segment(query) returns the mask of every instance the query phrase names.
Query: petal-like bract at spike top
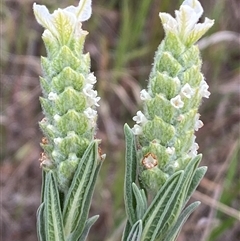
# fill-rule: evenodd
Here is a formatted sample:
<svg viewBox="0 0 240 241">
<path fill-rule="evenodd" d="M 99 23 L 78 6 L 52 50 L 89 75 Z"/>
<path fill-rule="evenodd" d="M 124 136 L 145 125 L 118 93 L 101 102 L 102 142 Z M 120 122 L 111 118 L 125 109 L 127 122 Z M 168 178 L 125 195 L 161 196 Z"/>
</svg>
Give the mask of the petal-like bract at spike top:
<svg viewBox="0 0 240 241">
<path fill-rule="evenodd" d="M 160 13 L 159 15 L 161 19 L 166 34 L 170 32 L 178 35 L 183 43 L 189 46 L 193 44 L 201 38 L 203 34 L 205 34 L 208 29 L 213 25 L 214 21 L 207 18 L 204 19 L 206 20 L 202 23 L 197 23 L 199 19 L 202 15 L 203 13 L 203 9 L 199 1 L 197 0 L 185 0 L 182 5 L 181 5 L 179 10 L 175 11 L 176 18 L 173 18 L 170 14 L 166 13 Z"/>
<path fill-rule="evenodd" d="M 82 22 L 87 20 L 91 17 L 92 11 L 92 6 L 91 8 L 92 2 L 92 0 L 80 0 L 78 7 L 70 6 L 64 9 L 67 11 L 71 12 L 76 16 L 78 21 Z"/>
<path fill-rule="evenodd" d="M 199 17 L 197 18 L 200 18 L 203 12 L 203 9 L 199 1 L 197 0 L 185 0 L 182 4 L 182 6 L 187 5 L 191 7 Z"/>
<path fill-rule="evenodd" d="M 60 9 L 55 10 L 51 15 L 45 5 L 39 5 L 35 3 L 33 4 L 33 8 L 36 19 L 40 25 L 49 30 L 55 38 L 57 38 L 62 44 L 67 42 L 72 35 L 76 29 L 79 23 L 87 20 L 90 18 L 92 11 L 91 5 L 92 1 L 90 0 L 80 0 L 78 7 L 70 6 L 64 9 Z M 66 34 L 66 29 L 68 30 Z"/>
</svg>

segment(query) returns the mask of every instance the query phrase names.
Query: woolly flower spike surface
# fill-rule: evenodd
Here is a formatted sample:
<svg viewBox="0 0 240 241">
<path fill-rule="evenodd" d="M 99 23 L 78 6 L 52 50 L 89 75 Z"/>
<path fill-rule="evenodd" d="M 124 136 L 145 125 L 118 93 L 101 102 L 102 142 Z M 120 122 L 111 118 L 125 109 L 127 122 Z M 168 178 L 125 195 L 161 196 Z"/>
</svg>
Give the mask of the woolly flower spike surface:
<svg viewBox="0 0 240 241">
<path fill-rule="evenodd" d="M 175 13 L 175 18 L 166 13 L 159 13 L 166 36 L 160 45 L 156 53 L 152 71 L 150 75 L 148 87 L 140 92 L 140 97 L 144 105 L 144 114 L 139 110 L 133 119 L 136 123 L 133 128 L 133 132 L 136 137 L 138 151 L 139 151 L 138 159 L 140 174 L 140 178 L 145 187 L 152 189 L 157 189 L 164 183 L 166 179 L 177 171 L 184 169 L 191 159 L 197 155 L 198 146 L 195 140 L 194 132 L 203 126 L 198 110 L 203 97 L 208 98 L 210 94 L 208 90 L 208 86 L 201 72 L 201 60 L 198 47 L 194 43 L 213 25 L 214 21 L 207 18 L 203 23 L 198 23 L 199 19 L 203 13 L 203 9 L 199 1 L 195 0 L 186 0 Z M 156 165 L 146 165 L 146 157 L 154 157 Z"/>
<path fill-rule="evenodd" d="M 93 73 L 90 73 L 90 63 L 89 54 L 83 54 L 83 47 L 87 31 L 83 31 L 81 22 L 88 20 L 92 14 L 91 4 L 91 0 L 81 0 L 77 7 L 71 6 L 64 9 L 57 9 L 51 15 L 45 6 L 34 3 L 33 8 L 36 19 L 45 29 L 42 36 L 47 50 L 47 57 L 42 57 L 41 62 L 43 70 L 44 76 L 40 78 L 43 95 L 40 99 L 43 111 L 46 117 L 40 122 L 40 126 L 48 142 L 41 144 L 47 160 L 48 165 L 42 165 L 45 170 L 54 169 L 57 174 L 57 179 L 60 190 L 65 192 L 69 186 L 77 166 L 88 146 L 94 138 L 97 116 L 96 107 L 100 98 L 93 86 L 96 82 L 96 78 Z"/>
</svg>

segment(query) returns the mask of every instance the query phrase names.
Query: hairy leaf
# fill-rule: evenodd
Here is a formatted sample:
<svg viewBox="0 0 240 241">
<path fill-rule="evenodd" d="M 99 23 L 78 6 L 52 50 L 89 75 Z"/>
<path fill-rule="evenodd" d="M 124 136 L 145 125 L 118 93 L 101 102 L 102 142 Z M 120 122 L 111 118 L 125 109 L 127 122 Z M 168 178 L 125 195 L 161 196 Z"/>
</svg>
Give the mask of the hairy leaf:
<svg viewBox="0 0 240 241">
<path fill-rule="evenodd" d="M 98 147 L 97 141 L 93 141 L 88 147 L 79 163 L 76 171 L 73 178 L 72 182 L 65 199 L 63 213 L 63 218 L 65 233 L 66 236 L 70 235 L 76 228 L 78 224 L 79 217 L 81 217 L 82 210 L 85 203 L 86 195 L 88 195 L 87 191 L 89 191 L 89 185 L 91 185 L 91 181 L 94 177 L 97 164 L 97 145 Z M 83 223 L 82 230 L 83 230 L 86 219 Z"/>
<path fill-rule="evenodd" d="M 46 174 L 45 195 L 45 202 L 44 215 L 46 219 L 45 220 L 46 240 L 49 241 L 65 241 L 64 237 L 62 215 L 60 205 L 59 196 L 57 184 L 53 173 L 50 171 Z"/>
<path fill-rule="evenodd" d="M 136 201 L 134 197 L 132 186 L 132 183 L 134 183 L 136 179 L 136 168 L 137 170 L 136 151 L 135 138 L 132 131 L 126 123 L 124 126 L 125 137 L 126 139 L 126 145 L 125 166 L 125 174 L 124 191 L 124 195 L 125 207 L 127 215 L 128 218 L 131 225 L 136 222 L 136 212 L 135 214 Z"/>
<path fill-rule="evenodd" d="M 198 201 L 191 204 L 182 212 L 174 226 L 169 230 L 168 234 L 165 238 L 164 241 L 175 241 L 183 225 L 191 214 L 200 204 Z"/>
<path fill-rule="evenodd" d="M 128 236 L 127 241 L 140 241 L 141 236 L 142 232 L 142 220 L 137 221 L 134 225 L 133 225 L 131 230 Z"/>
</svg>

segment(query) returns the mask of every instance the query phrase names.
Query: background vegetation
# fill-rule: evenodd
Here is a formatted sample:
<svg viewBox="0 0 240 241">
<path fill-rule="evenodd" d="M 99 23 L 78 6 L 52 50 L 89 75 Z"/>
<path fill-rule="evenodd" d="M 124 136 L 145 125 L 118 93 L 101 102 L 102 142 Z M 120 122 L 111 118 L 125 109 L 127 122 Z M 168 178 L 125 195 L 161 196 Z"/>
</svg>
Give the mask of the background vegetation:
<svg viewBox="0 0 240 241">
<path fill-rule="evenodd" d="M 97 137 L 102 139 L 102 148 L 107 157 L 100 174 L 92 205 L 92 214 L 101 214 L 88 240 L 95 241 L 117 241 L 123 227 L 124 217 L 123 194 L 124 148 L 123 123 L 133 124 L 132 117 L 140 107 L 139 90 L 146 87 L 154 52 L 164 35 L 158 15 L 159 11 L 163 11 L 173 13 L 183 1 L 163 0 L 93 0 L 93 17 L 83 26 L 89 33 L 84 50 L 90 52 L 92 60 L 92 68 L 98 79 L 97 88 L 101 97 Z M 6 0 L 1 2 L 0 14 L 1 22 L 1 38 L 0 59 L 1 63 L 0 96 L 1 109 L 0 116 L 1 135 L 0 142 L 1 147 L 0 160 L 0 183 L 1 187 L 0 202 L 0 241 L 36 241 L 36 211 L 40 201 L 41 172 L 38 161 L 41 150 L 39 146 L 42 136 L 37 123 L 43 118 L 38 98 L 41 94 L 38 77 L 41 73 L 39 55 L 46 55 L 41 37 L 43 29 L 35 22 L 32 11 L 33 0 Z M 215 25 L 201 41 L 199 45 L 202 50 L 203 64 L 203 71 L 210 86 L 211 95 L 209 100 L 204 100 L 200 112 L 205 125 L 197 134 L 197 138 L 203 158 L 202 165 L 206 165 L 210 168 L 193 197 L 203 203 L 186 223 L 178 241 L 237 241 L 240 236 L 240 180 L 239 176 L 240 170 L 239 145 L 240 96 L 240 2 L 236 0 L 201 0 L 206 16 L 215 20 Z M 43 0 L 37 2 L 46 5 L 52 10 L 58 7 L 65 7 L 70 4 L 77 4 L 77 1 L 69 0 Z"/>
</svg>

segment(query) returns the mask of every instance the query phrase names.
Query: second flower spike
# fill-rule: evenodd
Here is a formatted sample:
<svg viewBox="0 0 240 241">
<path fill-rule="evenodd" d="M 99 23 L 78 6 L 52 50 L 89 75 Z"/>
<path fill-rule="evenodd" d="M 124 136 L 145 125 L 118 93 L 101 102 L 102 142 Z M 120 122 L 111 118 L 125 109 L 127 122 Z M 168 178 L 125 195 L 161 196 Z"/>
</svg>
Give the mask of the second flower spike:
<svg viewBox="0 0 240 241">
<path fill-rule="evenodd" d="M 137 122 L 132 129 L 137 139 L 138 155 L 138 159 L 140 170 L 140 179 L 144 186 L 152 190 L 158 190 L 170 176 L 179 170 L 184 169 L 191 159 L 197 155 L 198 146 L 195 140 L 194 132 L 203 126 L 198 110 L 203 97 L 208 98 L 210 94 L 208 90 L 208 86 L 201 72 L 201 60 L 198 47 L 193 44 L 213 25 L 214 21 L 206 18 L 204 23 L 197 23 L 203 12 L 200 2 L 196 0 L 186 0 L 175 13 L 175 18 L 166 13 L 159 13 L 166 34 L 165 38 L 160 45 L 156 53 L 153 68 L 149 80 L 148 89 L 140 91 L 140 97 L 144 104 L 144 113 L 138 111 L 136 116 L 132 119 Z"/>
</svg>

